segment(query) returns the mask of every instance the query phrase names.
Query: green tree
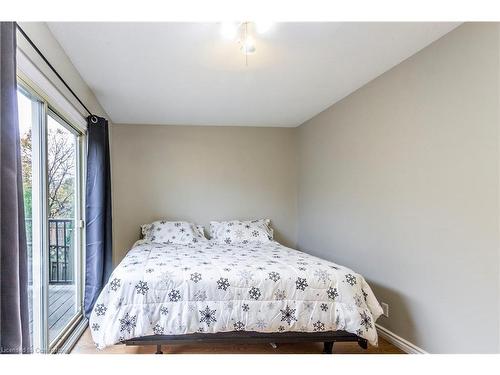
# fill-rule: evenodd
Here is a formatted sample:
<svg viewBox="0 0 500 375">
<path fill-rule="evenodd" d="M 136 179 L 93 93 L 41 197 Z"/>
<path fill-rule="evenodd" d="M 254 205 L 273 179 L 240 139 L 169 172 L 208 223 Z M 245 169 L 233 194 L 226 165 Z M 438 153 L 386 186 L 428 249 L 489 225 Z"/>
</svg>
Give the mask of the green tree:
<svg viewBox="0 0 500 375">
<path fill-rule="evenodd" d="M 23 191 L 24 200 L 25 216 L 27 218 L 32 218 L 32 166 L 31 162 L 32 152 L 32 141 L 31 128 L 28 132 L 21 136 L 21 153 L 22 169 Z"/>
<path fill-rule="evenodd" d="M 74 214 L 73 202 L 74 196 L 75 170 L 75 150 L 74 139 L 71 135 L 59 128 L 53 129 L 48 129 L 47 140 L 47 170 L 48 192 L 48 209 L 50 218 L 71 218 Z M 22 135 L 21 142 L 22 172 L 24 197 L 26 217 L 31 217 L 32 207 L 32 133 L 30 129 L 29 131 Z"/>
</svg>

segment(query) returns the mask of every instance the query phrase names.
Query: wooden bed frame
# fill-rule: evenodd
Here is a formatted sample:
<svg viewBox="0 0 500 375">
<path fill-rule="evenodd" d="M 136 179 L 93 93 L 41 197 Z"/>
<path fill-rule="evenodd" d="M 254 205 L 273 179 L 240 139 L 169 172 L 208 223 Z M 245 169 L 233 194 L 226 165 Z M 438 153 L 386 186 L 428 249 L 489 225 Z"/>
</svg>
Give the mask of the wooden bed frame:
<svg viewBox="0 0 500 375">
<path fill-rule="evenodd" d="M 130 339 L 121 342 L 128 346 L 156 345 L 157 349 L 155 354 L 163 354 L 160 346 L 165 345 L 203 343 L 248 343 L 268 343 L 275 347 L 280 343 L 317 342 L 324 342 L 323 354 L 332 354 L 334 342 L 357 342 L 361 348 L 367 349 L 368 345 L 367 340 L 356 335 L 345 331 L 305 332 L 262 333 L 250 331 L 236 331 L 234 332 L 206 333 L 197 333 L 181 335 L 153 335 Z"/>
</svg>

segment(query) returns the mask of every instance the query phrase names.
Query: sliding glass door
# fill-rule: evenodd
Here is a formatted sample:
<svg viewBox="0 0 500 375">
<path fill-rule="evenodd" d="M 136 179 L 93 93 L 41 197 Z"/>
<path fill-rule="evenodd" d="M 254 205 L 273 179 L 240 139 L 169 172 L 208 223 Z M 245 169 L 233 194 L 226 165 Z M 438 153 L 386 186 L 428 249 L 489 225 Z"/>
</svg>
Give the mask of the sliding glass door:
<svg viewBox="0 0 500 375">
<path fill-rule="evenodd" d="M 81 310 L 78 300 L 77 284 L 78 266 L 77 258 L 78 254 L 78 239 L 76 235 L 79 191 L 78 186 L 78 174 L 79 134 L 74 130 L 63 120 L 50 110 L 47 117 L 47 168 L 48 202 L 48 237 L 49 241 L 48 264 L 48 291 L 49 295 L 48 320 L 49 342 L 53 343 L 62 332 Z"/>
<path fill-rule="evenodd" d="M 20 86 L 18 92 L 19 114 L 23 176 L 23 184 L 29 263 L 30 325 L 34 352 L 48 352 L 57 348 L 75 325 L 82 317 L 82 222 L 82 141 L 83 135 L 54 111 L 49 103 L 27 86 Z"/>
</svg>

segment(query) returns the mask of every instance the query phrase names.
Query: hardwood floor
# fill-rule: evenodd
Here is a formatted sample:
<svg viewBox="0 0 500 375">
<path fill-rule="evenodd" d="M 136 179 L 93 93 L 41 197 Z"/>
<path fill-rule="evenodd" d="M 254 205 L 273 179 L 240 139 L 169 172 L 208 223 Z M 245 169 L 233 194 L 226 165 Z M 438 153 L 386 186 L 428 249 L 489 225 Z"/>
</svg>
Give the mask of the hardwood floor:
<svg viewBox="0 0 500 375">
<path fill-rule="evenodd" d="M 298 343 L 294 344 L 281 344 L 274 350 L 270 344 L 250 344 L 242 345 L 220 344 L 175 345 L 162 347 L 164 354 L 320 354 L 323 349 L 323 343 Z M 156 346 L 134 346 L 116 345 L 100 351 L 96 349 L 91 337 L 90 331 L 88 328 L 82 336 L 73 349 L 71 353 L 86 354 L 152 354 L 156 351 Z M 379 337 L 379 347 L 374 347 L 370 346 L 366 351 L 360 348 L 357 343 L 336 343 L 333 350 L 335 354 L 404 354 L 401 350 Z"/>
</svg>

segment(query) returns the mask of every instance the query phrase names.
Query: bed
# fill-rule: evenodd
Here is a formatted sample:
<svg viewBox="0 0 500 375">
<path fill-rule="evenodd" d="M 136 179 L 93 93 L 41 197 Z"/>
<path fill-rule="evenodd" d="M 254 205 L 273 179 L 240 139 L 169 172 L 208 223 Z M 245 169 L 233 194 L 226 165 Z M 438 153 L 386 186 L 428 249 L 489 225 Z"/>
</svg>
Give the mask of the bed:
<svg viewBox="0 0 500 375">
<path fill-rule="evenodd" d="M 356 341 L 365 349 L 368 343 L 377 346 L 377 334 L 375 323 L 382 310 L 371 289 L 362 276 L 345 267 L 284 246 L 277 242 L 237 244 L 204 241 L 188 244 L 161 244 L 146 240 L 138 240 L 110 277 L 97 300 L 91 315 L 89 324 L 94 342 L 99 349 L 119 343 L 130 345 L 157 345 L 159 353 L 162 344 L 172 344 L 182 342 L 278 342 L 320 341 L 325 343 L 325 352 L 331 352 L 334 341 Z"/>
</svg>

